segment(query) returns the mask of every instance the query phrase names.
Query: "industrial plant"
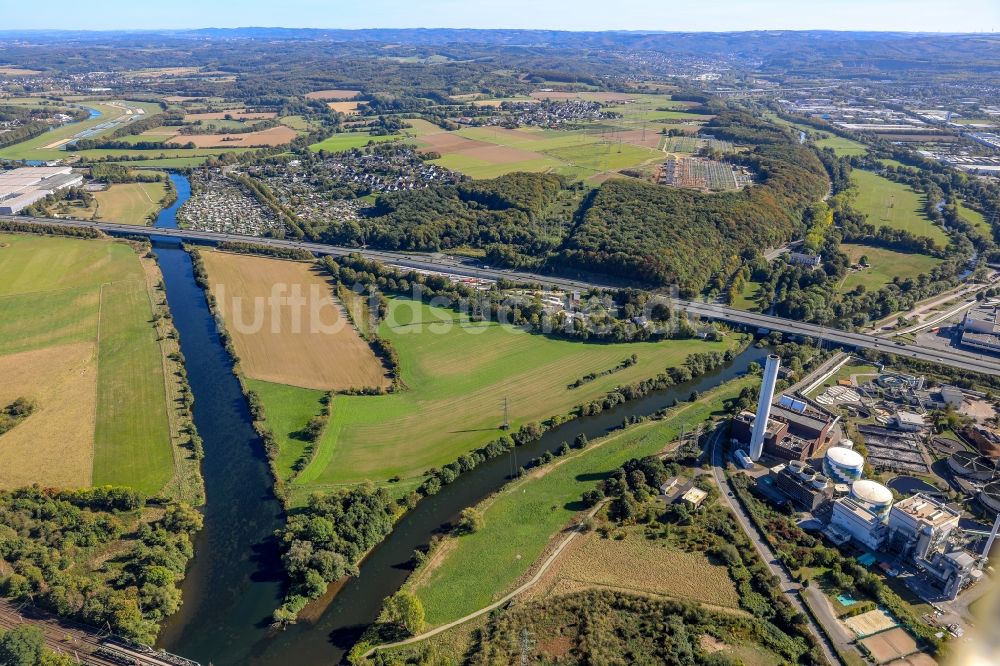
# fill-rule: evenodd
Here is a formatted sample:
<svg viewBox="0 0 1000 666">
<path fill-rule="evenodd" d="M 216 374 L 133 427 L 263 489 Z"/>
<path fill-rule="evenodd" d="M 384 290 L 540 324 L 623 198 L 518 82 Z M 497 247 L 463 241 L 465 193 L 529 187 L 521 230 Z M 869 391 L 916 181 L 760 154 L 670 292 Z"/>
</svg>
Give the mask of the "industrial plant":
<svg viewBox="0 0 1000 666">
<path fill-rule="evenodd" d="M 947 496 L 925 483 L 927 489 L 906 497 L 865 473 L 930 473 L 933 459 L 924 443 L 927 429 L 923 412 L 925 401 L 962 401 L 965 395 L 952 387 L 927 389 L 923 378 L 884 372 L 875 378 L 870 389 L 855 393 L 851 414 L 866 410 L 868 424 L 855 426 L 865 445 L 857 445 L 844 434 L 843 412 L 836 413 L 808 397 L 808 391 L 783 393 L 776 390 L 781 359 L 771 354 L 764 369 L 756 412 L 742 411 L 733 418 L 730 430 L 734 461 L 756 479 L 756 489 L 774 504 L 788 504 L 808 514 L 831 544 L 868 553 L 872 562 L 879 561 L 887 575 L 906 577 L 908 584 L 927 600 L 951 600 L 980 579 L 1000 522 L 999 514 L 984 547 L 980 542 L 986 527 L 968 534 L 961 526 L 963 508 L 947 503 Z M 1000 466 L 997 459 L 959 447 L 944 463 L 968 497 L 976 496 L 981 506 L 994 514 L 1000 512 Z M 882 409 L 884 418 L 871 425 L 875 396 L 884 401 L 886 394 L 900 403 L 895 410 Z M 866 409 L 862 394 L 872 398 Z M 919 412 L 901 408 L 912 404 Z"/>
</svg>

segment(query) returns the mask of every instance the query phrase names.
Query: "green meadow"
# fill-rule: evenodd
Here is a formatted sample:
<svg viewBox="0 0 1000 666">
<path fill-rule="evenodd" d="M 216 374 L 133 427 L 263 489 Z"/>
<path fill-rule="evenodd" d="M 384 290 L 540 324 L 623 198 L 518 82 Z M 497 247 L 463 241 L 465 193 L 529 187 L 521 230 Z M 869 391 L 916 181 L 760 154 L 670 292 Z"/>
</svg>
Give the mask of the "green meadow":
<svg viewBox="0 0 1000 666">
<path fill-rule="evenodd" d="M 481 505 L 485 527 L 449 542 L 429 572 L 417 572 L 413 590 L 423 603 L 428 624 L 434 626 L 449 622 L 490 604 L 512 590 L 517 582 L 541 556 L 551 542 L 581 510 L 579 497 L 629 459 L 656 454 L 679 434 L 682 427 L 690 427 L 722 411 L 724 401 L 737 395 L 742 388 L 753 383 L 753 379 L 740 379 L 726 384 L 706 394 L 693 403 L 683 403 L 672 410 L 664 420 L 646 422 L 591 442 L 586 449 L 576 450 L 531 474 L 511 483 Z"/>
<path fill-rule="evenodd" d="M 869 171 L 857 169 L 851 173 L 857 192 L 854 208 L 868 216 L 868 223 L 908 231 L 918 236 L 930 237 L 941 247 L 947 246 L 949 242 L 948 236 L 942 228 L 932 223 L 923 211 L 924 205 L 923 195 L 905 185 L 890 180 Z"/>
<path fill-rule="evenodd" d="M 399 354 L 405 390 L 381 396 L 334 396 L 329 424 L 317 447 L 311 462 L 292 483 L 293 502 L 302 502 L 309 492 L 367 481 L 383 482 L 396 475 L 410 485 L 431 467 L 445 465 L 465 453 L 500 436 L 506 398 L 512 428 L 570 412 L 574 406 L 603 396 L 616 386 L 653 376 L 684 361 L 690 353 L 725 350 L 734 340 L 715 343 L 693 340 L 615 344 L 593 344 L 553 339 L 495 323 L 470 321 L 466 316 L 405 299 L 391 299 L 390 316 L 381 324 L 380 335 L 390 340 Z M 302 404 L 318 405 L 318 392 L 286 387 L 281 389 L 250 383 L 261 395 L 270 424 L 283 447 L 279 467 L 287 472 L 305 446 L 292 436 L 309 420 Z M 600 377 L 575 389 L 567 386 L 584 375 L 613 368 L 634 352 L 639 362 L 629 368 Z"/>
</svg>

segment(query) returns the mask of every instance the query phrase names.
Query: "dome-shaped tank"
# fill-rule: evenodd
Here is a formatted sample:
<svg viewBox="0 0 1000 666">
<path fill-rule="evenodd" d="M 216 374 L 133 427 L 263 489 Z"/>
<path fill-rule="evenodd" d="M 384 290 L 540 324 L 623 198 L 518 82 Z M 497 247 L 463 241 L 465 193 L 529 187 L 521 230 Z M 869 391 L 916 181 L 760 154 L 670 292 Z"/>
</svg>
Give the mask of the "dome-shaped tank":
<svg viewBox="0 0 1000 666">
<path fill-rule="evenodd" d="M 851 497 L 874 514 L 884 518 L 888 515 L 893 502 L 893 496 L 891 490 L 879 483 L 871 480 L 857 480 L 851 486 Z"/>
<path fill-rule="evenodd" d="M 851 449 L 839 447 L 830 447 L 823 459 L 823 472 L 836 483 L 845 483 L 849 484 L 861 478 L 864 466 L 864 459 L 859 453 Z"/>
</svg>

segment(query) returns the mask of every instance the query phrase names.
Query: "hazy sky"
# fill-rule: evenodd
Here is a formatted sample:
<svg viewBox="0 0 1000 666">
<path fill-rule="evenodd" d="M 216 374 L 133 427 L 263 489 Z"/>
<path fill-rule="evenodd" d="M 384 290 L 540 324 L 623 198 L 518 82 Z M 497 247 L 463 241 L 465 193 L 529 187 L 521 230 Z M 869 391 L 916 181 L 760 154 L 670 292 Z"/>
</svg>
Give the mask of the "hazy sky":
<svg viewBox="0 0 1000 666">
<path fill-rule="evenodd" d="M 540 28 L 572 30 L 614 30 L 718 31 L 768 29 L 893 30 L 939 32 L 988 32 L 1000 29 L 1000 0 L 964 0 L 957 7 L 946 0 L 710 0 L 699 2 L 688 0 L 463 0 L 105 0 L 86 2 L 78 0 L 47 0 L 38 3 L 21 0 L 0 0 L 0 30 L 57 28 L 85 30 L 265 26 L 331 28 L 407 27 Z"/>
</svg>

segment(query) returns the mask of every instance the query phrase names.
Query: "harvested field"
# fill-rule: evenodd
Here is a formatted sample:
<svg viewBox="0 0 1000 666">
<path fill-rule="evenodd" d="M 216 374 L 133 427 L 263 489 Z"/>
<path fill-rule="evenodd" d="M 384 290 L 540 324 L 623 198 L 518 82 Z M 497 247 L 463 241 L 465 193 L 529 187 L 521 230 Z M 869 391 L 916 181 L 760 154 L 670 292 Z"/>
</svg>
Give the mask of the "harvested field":
<svg viewBox="0 0 1000 666">
<path fill-rule="evenodd" d="M 876 664 L 883 664 L 910 655 L 918 650 L 918 645 L 914 638 L 901 628 L 897 627 L 878 634 L 870 636 L 859 641 L 869 652 Z"/>
<path fill-rule="evenodd" d="M 0 405 L 5 405 L 22 396 L 36 401 L 36 412 L 0 437 L 0 448 L 3 452 L 3 463 L 0 467 L 0 488 L 11 488 L 39 483 L 44 486 L 75 488 L 90 486 L 91 481 L 96 400 L 97 367 L 94 342 L 80 342 L 0 356 Z"/>
<path fill-rule="evenodd" d="M 905 658 L 894 661 L 889 664 L 889 666 L 938 666 L 938 661 L 928 654 L 924 652 L 917 652 Z"/>
<path fill-rule="evenodd" d="M 189 123 L 198 121 L 215 120 L 221 120 L 229 118 L 236 120 L 254 120 L 275 118 L 278 115 L 274 112 L 248 112 L 240 110 L 229 110 L 229 111 L 194 113 L 185 114 L 184 121 Z"/>
<path fill-rule="evenodd" d="M 333 89 L 310 92 L 306 94 L 306 98 L 310 99 L 334 101 L 341 100 L 350 100 L 360 95 L 360 90 Z"/>
<path fill-rule="evenodd" d="M 37 70 L 14 67 L 0 66 L 0 75 L 11 76 L 31 76 L 43 73 L 39 70 Z"/>
<path fill-rule="evenodd" d="M 897 626 L 895 620 L 884 611 L 880 609 L 875 609 L 846 619 L 844 622 L 857 636 L 863 637 L 887 630 Z"/>
<path fill-rule="evenodd" d="M 243 373 L 249 378 L 312 389 L 337 390 L 367 387 L 389 387 L 384 367 L 348 320 L 340 302 L 333 297 L 332 288 L 326 277 L 312 264 L 213 251 L 202 253 L 213 293 L 216 297 L 234 343 Z M 270 298 L 273 292 L 280 299 L 297 293 L 307 302 L 302 311 Z"/>
<path fill-rule="evenodd" d="M 645 130 L 629 130 L 620 132 L 615 136 L 626 143 L 638 146 L 650 148 L 655 150 L 659 149 L 663 141 L 663 136 L 653 129 Z"/>
<path fill-rule="evenodd" d="M 426 135 L 420 139 L 425 147 L 443 154 L 460 154 L 467 157 L 497 164 L 504 164 L 544 158 L 544 156 L 535 152 L 469 139 L 453 133 L 443 132 L 443 133 Z"/>
<path fill-rule="evenodd" d="M 630 531 L 624 540 L 602 539 L 595 531 L 577 538 L 561 555 L 538 584 L 527 593 L 528 597 L 560 595 L 595 588 L 605 588 L 660 595 L 680 600 L 693 601 L 720 608 L 739 609 L 739 597 L 725 566 L 712 564 L 703 554 L 680 551 L 648 540 L 640 532 Z"/>
<path fill-rule="evenodd" d="M 327 106 L 332 110 L 339 113 L 343 113 L 349 115 L 356 115 L 359 109 L 360 103 L 355 101 L 341 101 L 339 102 L 328 102 Z"/>
<path fill-rule="evenodd" d="M 296 131 L 286 126 L 282 125 L 261 131 L 235 134 L 221 134 L 183 135 L 175 137 L 172 143 L 182 146 L 192 142 L 196 148 L 205 148 L 220 147 L 231 148 L 269 146 L 279 146 L 289 143 L 299 135 Z"/>
</svg>

